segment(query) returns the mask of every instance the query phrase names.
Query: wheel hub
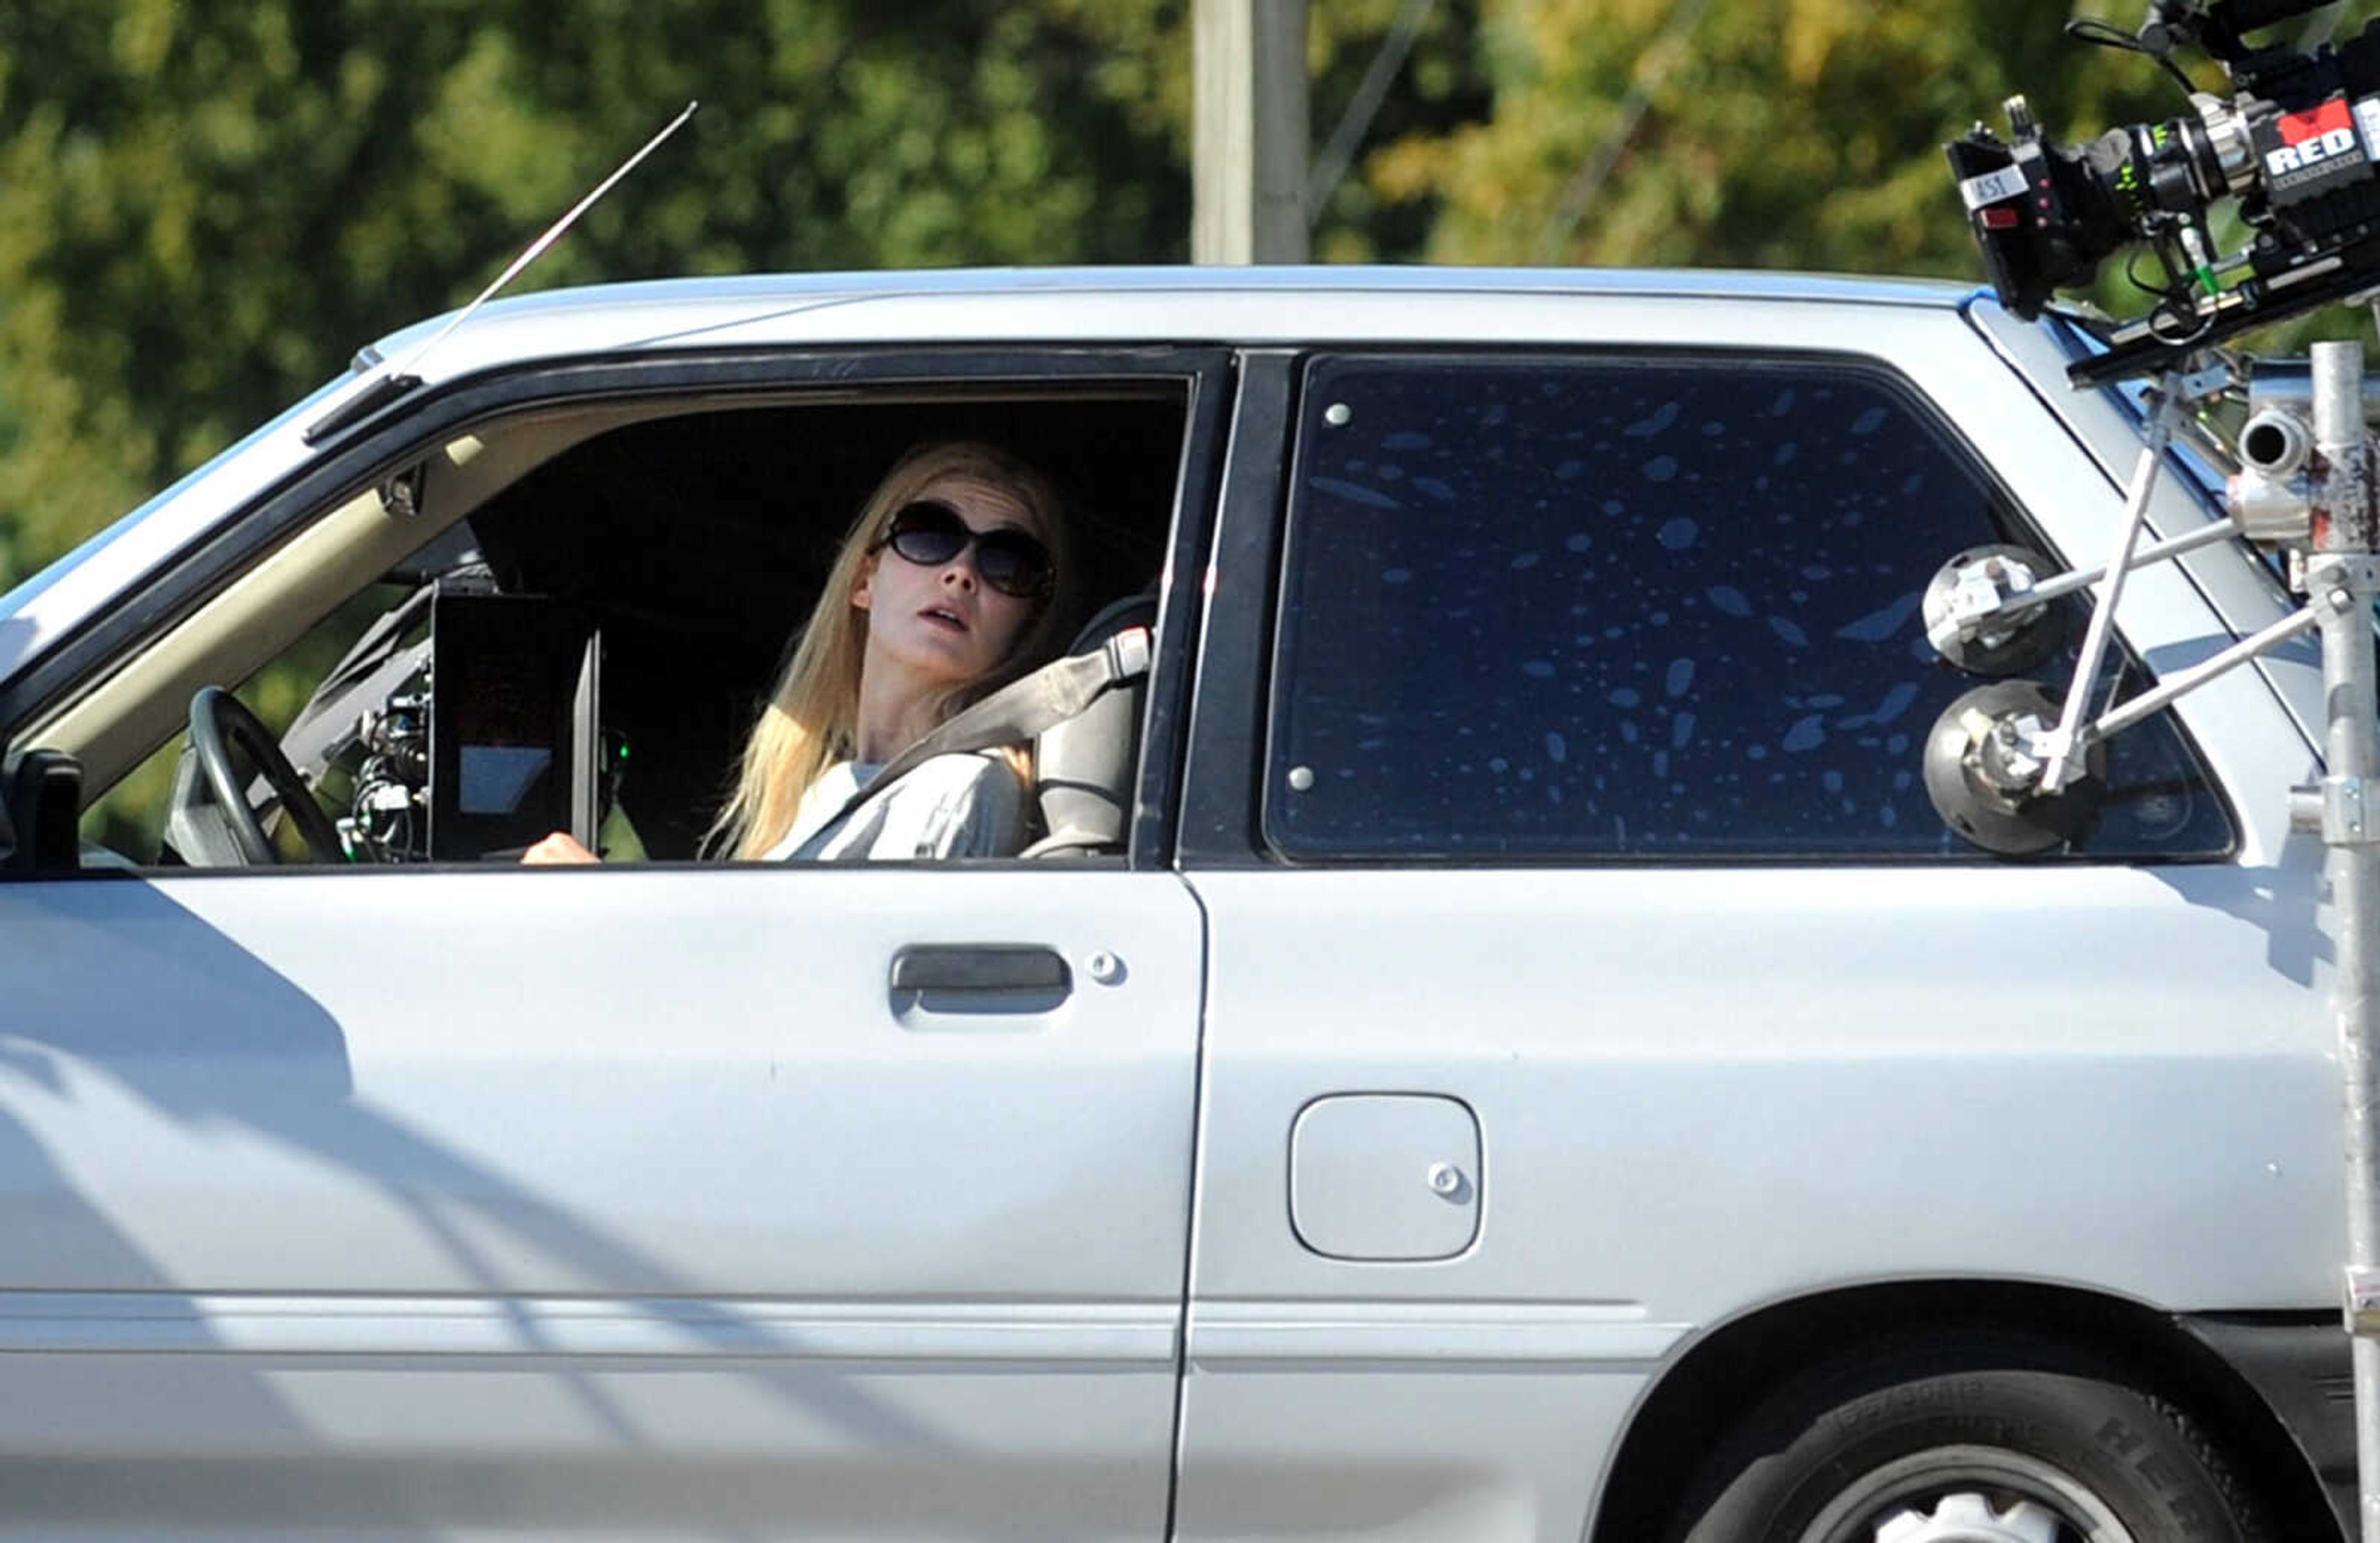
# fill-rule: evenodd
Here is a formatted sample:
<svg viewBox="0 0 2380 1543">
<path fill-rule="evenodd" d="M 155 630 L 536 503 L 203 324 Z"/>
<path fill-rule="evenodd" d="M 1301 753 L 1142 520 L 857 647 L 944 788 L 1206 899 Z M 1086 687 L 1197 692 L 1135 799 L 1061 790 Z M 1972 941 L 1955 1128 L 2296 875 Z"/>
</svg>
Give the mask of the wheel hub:
<svg viewBox="0 0 2380 1543">
<path fill-rule="evenodd" d="M 2029 1500 L 2018 1500 L 2003 1513 L 1982 1493 L 1963 1492 L 1943 1496 L 1929 1511 L 1902 1506 L 1882 1521 L 1875 1532 L 1875 1543 L 2059 1543 L 2059 1522 L 2050 1511 Z"/>
</svg>

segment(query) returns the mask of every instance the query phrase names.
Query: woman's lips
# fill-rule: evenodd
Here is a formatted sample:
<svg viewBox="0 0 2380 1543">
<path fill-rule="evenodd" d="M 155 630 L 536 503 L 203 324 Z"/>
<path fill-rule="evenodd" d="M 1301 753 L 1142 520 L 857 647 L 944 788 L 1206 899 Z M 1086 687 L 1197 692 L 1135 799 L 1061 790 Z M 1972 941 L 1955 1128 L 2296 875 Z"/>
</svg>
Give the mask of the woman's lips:
<svg viewBox="0 0 2380 1543">
<path fill-rule="evenodd" d="M 926 608 L 918 613 L 920 617 L 934 626 L 963 634 L 970 630 L 969 624 L 954 612 L 938 606 Z"/>
</svg>

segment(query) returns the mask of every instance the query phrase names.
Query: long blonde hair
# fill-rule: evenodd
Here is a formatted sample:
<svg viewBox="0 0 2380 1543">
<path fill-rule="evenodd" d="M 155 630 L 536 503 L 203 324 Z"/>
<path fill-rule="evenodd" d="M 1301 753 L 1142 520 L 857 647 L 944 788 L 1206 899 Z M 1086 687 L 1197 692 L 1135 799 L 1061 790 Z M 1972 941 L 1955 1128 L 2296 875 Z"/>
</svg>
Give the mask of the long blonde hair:
<svg viewBox="0 0 2380 1543">
<path fill-rule="evenodd" d="M 851 755 L 857 730 L 860 675 L 867 637 L 867 613 L 851 602 L 893 515 L 945 478 L 961 477 L 1000 487 L 1026 506 L 1050 557 L 1056 586 L 1026 625 L 1006 662 L 988 674 L 953 691 L 936 706 L 935 721 L 940 722 L 1057 651 L 1071 611 L 1072 564 L 1058 492 L 1041 473 L 1005 451 L 977 441 L 951 441 L 913 447 L 884 477 L 861 510 L 829 571 L 820 598 L 746 745 L 732 793 L 705 837 L 704 850 L 743 860 L 762 856 L 790 831 L 805 794 L 832 764 Z M 1020 749 L 1010 758 L 1020 777 L 1029 777 L 1029 765 Z"/>
</svg>

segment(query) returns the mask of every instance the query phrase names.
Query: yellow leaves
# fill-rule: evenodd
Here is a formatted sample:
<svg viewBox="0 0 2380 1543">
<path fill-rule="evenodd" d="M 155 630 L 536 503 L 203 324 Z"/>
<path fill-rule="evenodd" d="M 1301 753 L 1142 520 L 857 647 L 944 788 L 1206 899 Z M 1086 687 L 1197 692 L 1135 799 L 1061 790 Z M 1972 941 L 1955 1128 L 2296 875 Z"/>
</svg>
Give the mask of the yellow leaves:
<svg viewBox="0 0 2380 1543">
<path fill-rule="evenodd" d="M 1805 89 L 1817 83 L 1840 46 L 1877 24 L 1882 7 L 1859 0 L 1785 0 L 1780 32 L 1784 45 L 1782 63 L 1784 78 Z"/>
<path fill-rule="evenodd" d="M 1444 139 L 1410 139 L 1383 149 L 1368 162 L 1368 179 L 1375 190 L 1391 202 L 1414 201 L 1428 196 L 1446 181 L 1446 173 L 1463 134 L 1460 132 Z"/>
<path fill-rule="evenodd" d="M 1683 0 L 1493 0 L 1484 8 L 1490 26 L 1522 43 L 1549 65 L 1580 58 L 1582 50 L 1614 36 L 1648 37 L 1659 29 Z"/>
<path fill-rule="evenodd" d="M 47 247 L 55 209 L 53 180 L 47 174 L 55 164 L 64 126 L 64 111 L 55 104 L 43 104 L 30 114 L 12 140 L 0 142 L 0 296 L 14 297 L 28 280 L 35 264 Z"/>
<path fill-rule="evenodd" d="M 1457 261 L 1768 264 L 1934 271 L 1973 261 L 1943 172 L 1939 146 L 2008 91 L 2010 61 L 2056 60 L 2067 72 L 2034 83 L 2045 92 L 2094 78 L 2060 47 L 2057 33 L 2066 7 L 2053 0 L 1484 0 L 1482 53 L 1495 90 L 1487 122 L 1401 142 L 1373 154 L 1365 171 L 1382 199 L 1439 206 L 1431 255 Z"/>
<path fill-rule="evenodd" d="M 176 41 L 178 0 L 129 0 L 117 18 L 110 40 L 116 63 L 124 73 L 137 80 L 153 78 L 164 70 Z"/>
</svg>

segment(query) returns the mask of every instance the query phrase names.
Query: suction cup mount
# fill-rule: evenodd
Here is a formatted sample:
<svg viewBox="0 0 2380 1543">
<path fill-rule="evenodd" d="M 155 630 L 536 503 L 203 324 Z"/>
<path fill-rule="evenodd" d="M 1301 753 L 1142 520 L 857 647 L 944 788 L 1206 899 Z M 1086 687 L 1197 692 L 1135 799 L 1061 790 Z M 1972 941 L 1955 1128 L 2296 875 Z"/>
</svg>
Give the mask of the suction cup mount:
<svg viewBox="0 0 2380 1543">
<path fill-rule="evenodd" d="M 1929 735 L 1924 759 L 1924 777 L 1929 798 L 1946 824 L 1979 848 L 2003 856 L 2031 856 L 2060 846 L 2086 832 L 2104 797 L 2107 784 L 2105 743 L 2092 739 L 2078 759 L 2070 755 L 2067 780 L 2056 794 L 2042 792 L 2053 737 L 2062 712 L 2062 699 L 2037 682 L 2011 680 L 1981 686 L 1960 697 L 1946 709 Z"/>
<path fill-rule="evenodd" d="M 2056 570 L 2050 560 L 2022 545 L 1993 544 L 1961 551 L 1938 571 L 1925 590 L 1920 607 L 1928 642 L 1952 665 L 1968 673 L 1989 676 L 2019 675 L 2046 662 L 2065 644 L 2067 630 L 2060 612 L 2036 592 Z"/>
</svg>

